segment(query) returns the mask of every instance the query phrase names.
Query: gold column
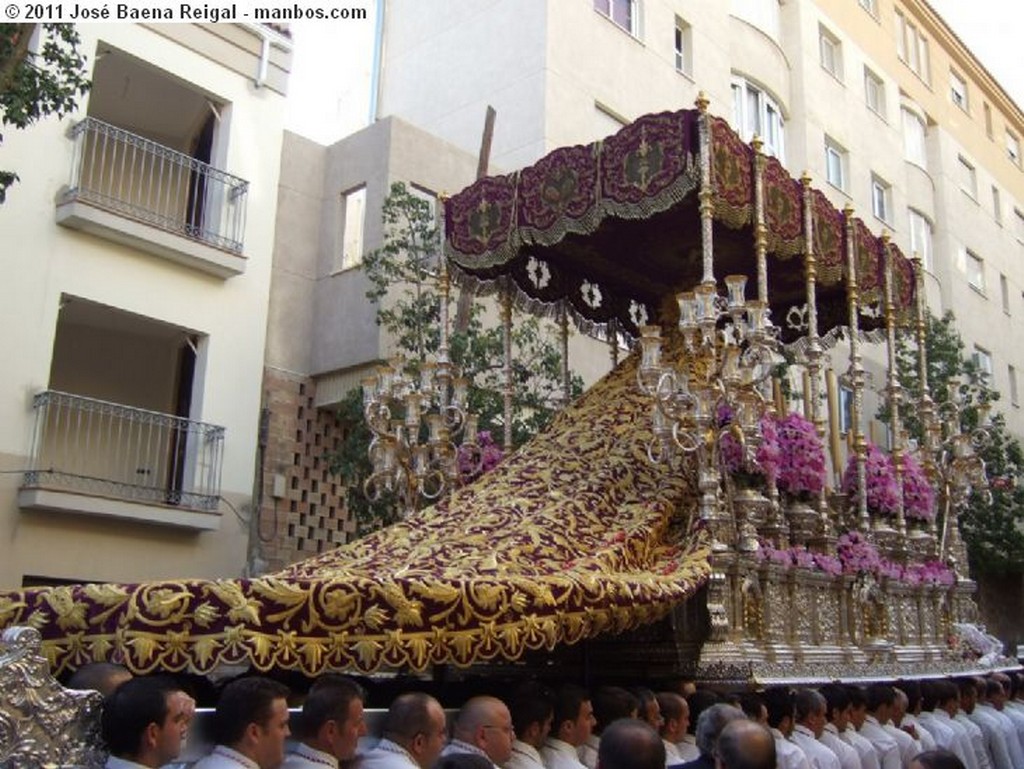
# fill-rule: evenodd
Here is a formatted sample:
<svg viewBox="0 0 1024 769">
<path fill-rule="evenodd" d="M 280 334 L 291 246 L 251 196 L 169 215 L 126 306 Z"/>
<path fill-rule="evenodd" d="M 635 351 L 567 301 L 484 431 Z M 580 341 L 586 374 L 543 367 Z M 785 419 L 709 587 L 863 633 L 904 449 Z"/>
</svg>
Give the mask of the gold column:
<svg viewBox="0 0 1024 769">
<path fill-rule="evenodd" d="M 894 256 L 888 233 L 884 231 L 881 237 L 884 260 L 884 292 L 887 351 L 887 385 L 886 392 L 890 410 L 891 455 L 898 487 L 901 491 L 898 500 L 896 522 L 896 529 L 899 535 L 897 548 L 900 555 L 906 555 L 906 524 L 902 493 L 902 485 L 904 458 L 903 428 L 900 419 L 900 405 L 902 398 L 902 389 L 899 381 L 896 357 L 896 324 L 894 296 L 894 279 L 893 264 Z"/>
<path fill-rule="evenodd" d="M 848 374 L 853 392 L 851 433 L 853 433 L 853 448 L 856 457 L 857 477 L 857 484 L 854 502 L 856 509 L 857 524 L 860 531 L 865 533 L 871 528 L 867 508 L 866 479 L 866 442 L 862 424 L 863 402 L 863 393 L 865 377 L 860 350 L 859 327 L 859 303 L 853 221 L 853 208 L 848 204 L 844 209 L 844 227 L 846 238 L 847 276 L 847 292 L 849 315 L 850 343 L 850 363 Z"/>
<path fill-rule="evenodd" d="M 940 483 L 935 460 L 937 455 L 935 413 L 934 403 L 930 391 L 927 349 L 927 332 L 926 319 L 927 307 L 925 295 L 923 261 L 915 252 L 912 259 L 915 279 L 915 303 L 916 319 L 915 330 L 918 358 L 918 377 L 920 389 L 920 396 L 918 405 L 922 436 L 923 460 L 924 468 L 934 488 L 939 488 Z M 936 519 L 934 516 L 929 523 L 929 533 L 932 538 L 932 549 L 937 537 Z"/>
</svg>

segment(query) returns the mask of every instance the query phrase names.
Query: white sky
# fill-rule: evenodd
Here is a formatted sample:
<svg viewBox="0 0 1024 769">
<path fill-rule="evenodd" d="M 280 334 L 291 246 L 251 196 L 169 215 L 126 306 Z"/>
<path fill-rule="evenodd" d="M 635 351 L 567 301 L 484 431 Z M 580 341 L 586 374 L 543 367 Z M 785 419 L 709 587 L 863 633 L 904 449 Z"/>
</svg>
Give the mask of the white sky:
<svg viewBox="0 0 1024 769">
<path fill-rule="evenodd" d="M 325 144 L 330 144 L 368 124 L 376 0 L 364 0 L 359 4 L 369 11 L 366 21 L 312 22 L 294 22 L 291 26 L 294 48 L 293 67 L 285 128 Z M 1024 107 L 1024 4 L 1019 0 L 929 0 L 932 7 L 940 14 L 1016 102 L 1018 106 Z M 937 87 L 944 87 L 945 77 L 936 71 L 932 76 Z"/>
</svg>

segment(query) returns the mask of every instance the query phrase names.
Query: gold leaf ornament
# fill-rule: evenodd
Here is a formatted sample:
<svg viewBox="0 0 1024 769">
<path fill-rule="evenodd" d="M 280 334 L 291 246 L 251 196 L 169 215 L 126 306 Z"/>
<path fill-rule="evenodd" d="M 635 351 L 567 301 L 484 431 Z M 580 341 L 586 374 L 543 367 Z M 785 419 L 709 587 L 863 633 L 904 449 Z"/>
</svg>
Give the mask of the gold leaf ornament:
<svg viewBox="0 0 1024 769">
<path fill-rule="evenodd" d="M 85 603 L 76 600 L 70 587 L 63 586 L 47 591 L 44 595 L 44 599 L 56 616 L 58 627 L 62 630 L 66 631 L 74 629 L 85 630 L 88 626 L 85 618 L 87 607 Z"/>
<path fill-rule="evenodd" d="M 248 597 L 244 594 L 240 585 L 226 581 L 218 581 L 210 583 L 209 590 L 229 608 L 227 615 L 230 622 L 247 622 L 256 626 L 261 625 L 260 614 L 263 603 L 256 599 Z"/>
</svg>

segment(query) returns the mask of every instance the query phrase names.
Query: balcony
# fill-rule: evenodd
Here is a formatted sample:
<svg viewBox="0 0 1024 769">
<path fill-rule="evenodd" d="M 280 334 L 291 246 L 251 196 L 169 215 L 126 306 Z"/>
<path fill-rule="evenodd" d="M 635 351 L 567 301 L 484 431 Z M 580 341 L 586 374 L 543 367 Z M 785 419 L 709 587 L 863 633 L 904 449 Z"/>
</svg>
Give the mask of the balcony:
<svg viewBox="0 0 1024 769">
<path fill-rule="evenodd" d="M 199 530 L 219 528 L 218 508 L 225 428 L 161 413 L 48 389 L 34 397 L 35 422 L 29 469 L 19 490 L 19 507 L 26 509 L 41 509 L 148 522 Z"/>
<path fill-rule="evenodd" d="M 88 117 L 70 129 L 74 148 L 70 182 L 57 199 L 57 223 L 89 232 L 223 278 L 244 273 L 243 243 L 249 183 L 188 155 L 93 117 Z"/>
</svg>

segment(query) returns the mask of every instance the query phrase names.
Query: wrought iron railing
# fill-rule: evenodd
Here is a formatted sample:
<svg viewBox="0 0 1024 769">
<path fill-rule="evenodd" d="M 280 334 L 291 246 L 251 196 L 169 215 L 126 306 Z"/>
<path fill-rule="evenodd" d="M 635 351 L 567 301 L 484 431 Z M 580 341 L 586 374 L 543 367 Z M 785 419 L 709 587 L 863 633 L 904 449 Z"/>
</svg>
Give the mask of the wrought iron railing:
<svg viewBox="0 0 1024 769">
<path fill-rule="evenodd" d="M 183 508 L 211 511 L 218 509 L 225 428 L 170 415 L 57 391 L 44 391 L 34 397 L 35 422 L 30 469 L 24 476 L 25 487 L 54 488 L 125 500 L 179 506 Z"/>
<path fill-rule="evenodd" d="M 80 200 L 156 227 L 236 253 L 242 252 L 246 215 L 248 182 L 182 153 L 89 116 L 74 126 L 70 133 L 74 146 L 70 185 L 62 201 Z"/>
</svg>

